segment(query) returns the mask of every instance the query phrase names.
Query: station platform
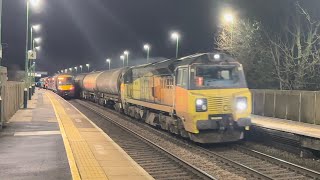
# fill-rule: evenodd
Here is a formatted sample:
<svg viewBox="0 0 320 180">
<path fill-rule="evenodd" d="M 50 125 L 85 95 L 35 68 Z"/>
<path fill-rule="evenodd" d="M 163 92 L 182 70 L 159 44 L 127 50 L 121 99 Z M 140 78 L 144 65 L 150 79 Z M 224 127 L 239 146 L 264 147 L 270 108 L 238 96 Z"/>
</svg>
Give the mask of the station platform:
<svg viewBox="0 0 320 180">
<path fill-rule="evenodd" d="M 309 137 L 316 138 L 320 139 L 320 125 L 316 125 L 304 123 L 293 121 L 283 119 L 268 117 L 261 116 L 255 115 L 251 115 L 251 118 L 253 125 L 265 128 L 281 131 Z"/>
<path fill-rule="evenodd" d="M 0 179 L 8 179 L 12 180 L 19 179 L 45 179 L 49 180 L 54 179 L 106 179 L 113 180 L 128 179 L 137 180 L 154 179 L 142 168 L 104 132 L 67 101 L 50 91 L 41 89 L 37 89 L 35 94 L 28 103 L 28 108 L 19 110 L 9 121 L 0 133 Z"/>
</svg>

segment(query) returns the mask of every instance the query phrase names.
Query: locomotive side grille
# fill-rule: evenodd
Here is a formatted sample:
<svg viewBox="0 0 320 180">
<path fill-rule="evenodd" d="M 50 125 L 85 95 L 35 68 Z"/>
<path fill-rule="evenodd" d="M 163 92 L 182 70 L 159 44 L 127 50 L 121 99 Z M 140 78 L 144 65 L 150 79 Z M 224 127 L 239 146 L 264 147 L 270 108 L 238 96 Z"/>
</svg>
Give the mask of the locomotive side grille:
<svg viewBox="0 0 320 180">
<path fill-rule="evenodd" d="M 229 97 L 208 97 L 208 111 L 209 111 L 213 113 L 227 113 L 231 112 L 231 98 Z"/>
</svg>

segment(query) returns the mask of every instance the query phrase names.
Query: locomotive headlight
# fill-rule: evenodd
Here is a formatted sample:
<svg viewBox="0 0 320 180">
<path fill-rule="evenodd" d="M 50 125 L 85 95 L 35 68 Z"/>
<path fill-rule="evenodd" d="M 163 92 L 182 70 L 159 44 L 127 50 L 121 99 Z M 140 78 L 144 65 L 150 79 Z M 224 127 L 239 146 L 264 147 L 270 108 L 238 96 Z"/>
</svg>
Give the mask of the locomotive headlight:
<svg viewBox="0 0 320 180">
<path fill-rule="evenodd" d="M 236 98 L 236 108 L 238 111 L 242 111 L 246 110 L 248 105 L 247 102 L 247 98 L 245 97 L 240 97 Z"/>
<path fill-rule="evenodd" d="M 207 111 L 207 99 L 203 98 L 200 98 L 196 99 L 196 103 L 195 101 L 196 107 L 196 112 L 203 112 Z"/>
</svg>

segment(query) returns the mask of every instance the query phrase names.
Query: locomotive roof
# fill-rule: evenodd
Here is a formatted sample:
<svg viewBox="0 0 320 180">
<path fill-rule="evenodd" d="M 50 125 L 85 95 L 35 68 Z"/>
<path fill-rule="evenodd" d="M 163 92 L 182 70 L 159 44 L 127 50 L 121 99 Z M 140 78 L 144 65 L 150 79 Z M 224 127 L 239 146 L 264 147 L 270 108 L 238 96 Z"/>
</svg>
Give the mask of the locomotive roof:
<svg viewBox="0 0 320 180">
<path fill-rule="evenodd" d="M 195 63 L 210 64 L 217 64 L 228 63 L 232 62 L 233 63 L 237 63 L 237 61 L 230 56 L 223 53 L 222 53 L 216 52 L 218 53 L 201 53 L 195 54 L 177 59 L 168 59 L 161 61 L 153 63 L 132 67 L 133 70 L 137 69 L 138 71 L 134 73 L 138 76 L 145 73 L 150 71 L 154 74 L 159 75 L 172 74 L 176 67 L 186 65 L 190 65 Z M 219 53 L 219 58 L 215 58 L 215 55 L 218 55 Z"/>
</svg>

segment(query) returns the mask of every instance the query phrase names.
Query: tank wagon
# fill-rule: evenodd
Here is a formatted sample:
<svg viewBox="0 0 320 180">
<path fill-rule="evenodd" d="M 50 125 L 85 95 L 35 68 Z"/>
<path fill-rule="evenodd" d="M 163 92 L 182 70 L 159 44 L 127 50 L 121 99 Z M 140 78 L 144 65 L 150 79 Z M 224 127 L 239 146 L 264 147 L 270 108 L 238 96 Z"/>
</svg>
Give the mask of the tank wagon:
<svg viewBox="0 0 320 180">
<path fill-rule="evenodd" d="M 250 116 L 251 112 L 251 94 L 247 87 L 243 70 L 242 65 L 229 56 L 221 53 L 205 53 L 193 55 L 178 59 L 170 59 L 159 62 L 137 66 L 92 73 L 85 75 L 84 78 L 78 77 L 76 83 L 81 89 L 80 98 L 89 99 L 103 105 L 113 106 L 118 111 L 154 126 L 158 127 L 199 143 L 212 143 L 237 141 L 243 138 L 244 130 L 249 128 L 251 124 Z"/>
</svg>

